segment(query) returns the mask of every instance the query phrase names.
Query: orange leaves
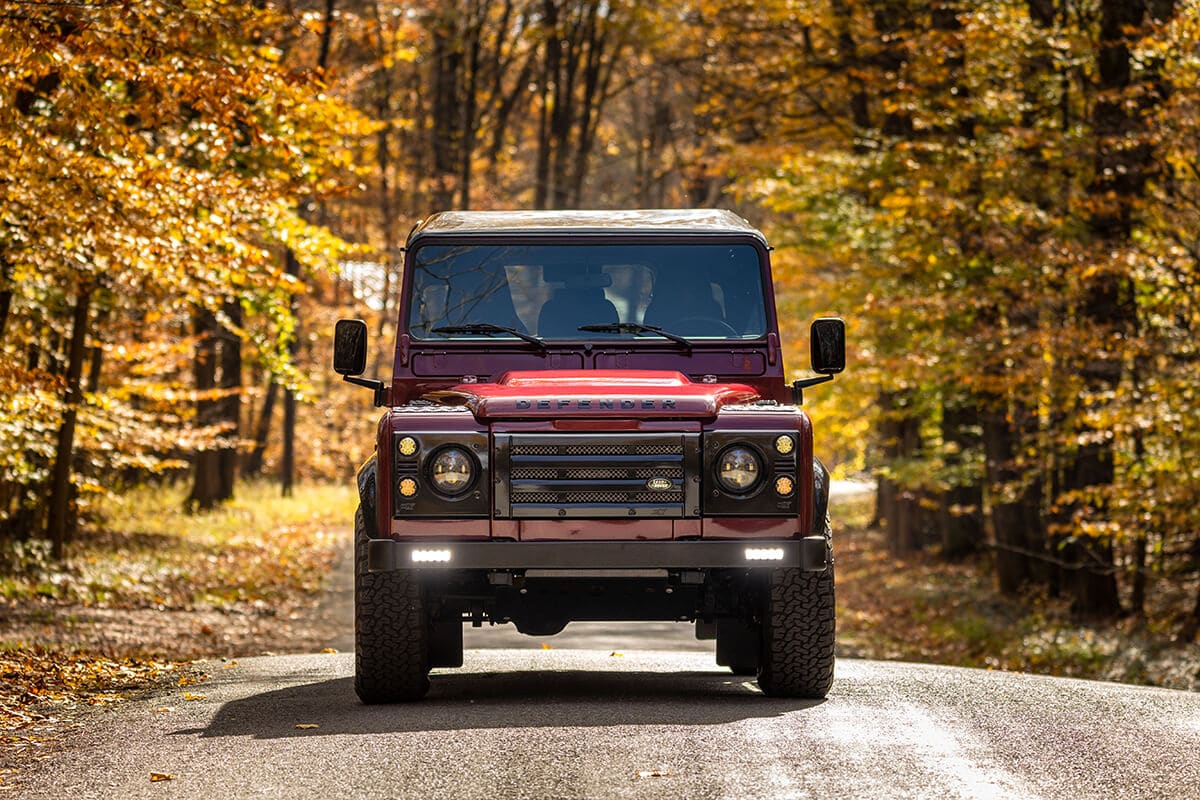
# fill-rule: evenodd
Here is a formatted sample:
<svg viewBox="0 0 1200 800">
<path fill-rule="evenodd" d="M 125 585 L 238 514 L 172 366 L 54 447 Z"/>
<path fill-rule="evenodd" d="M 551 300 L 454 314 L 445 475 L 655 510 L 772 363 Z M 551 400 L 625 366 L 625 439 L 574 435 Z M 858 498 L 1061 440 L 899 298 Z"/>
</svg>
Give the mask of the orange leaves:
<svg viewBox="0 0 1200 800">
<path fill-rule="evenodd" d="M 102 702 L 111 701 L 110 692 L 143 686 L 146 682 L 177 669 L 176 665 L 134 660 L 117 661 L 99 657 L 23 648 L 7 650 L 0 654 L 0 729 L 14 730 L 46 718 L 46 714 L 31 708 L 35 704 L 85 701 L 95 696 Z M 107 694 L 97 694 L 102 688 Z"/>
</svg>

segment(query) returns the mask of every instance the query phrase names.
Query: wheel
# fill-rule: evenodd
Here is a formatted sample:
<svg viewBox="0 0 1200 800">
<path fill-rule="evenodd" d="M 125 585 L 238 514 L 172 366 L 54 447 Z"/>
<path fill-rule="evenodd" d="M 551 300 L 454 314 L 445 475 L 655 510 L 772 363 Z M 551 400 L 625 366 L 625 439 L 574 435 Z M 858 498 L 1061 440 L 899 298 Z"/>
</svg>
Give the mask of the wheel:
<svg viewBox="0 0 1200 800">
<path fill-rule="evenodd" d="M 355 521 L 355 690 L 362 703 L 369 704 L 400 702 L 421 699 L 429 690 L 429 626 L 422 589 L 411 571 L 405 570 L 371 573 L 367 571 L 367 533 L 363 509 L 359 507 Z"/>
<path fill-rule="evenodd" d="M 777 569 L 771 575 L 764 609 L 762 631 L 762 648 L 758 676 L 759 687 L 767 696 L 821 699 L 827 695 L 833 681 L 835 636 L 834 570 L 832 564 L 822 573 L 804 572 L 797 568 Z"/>
</svg>

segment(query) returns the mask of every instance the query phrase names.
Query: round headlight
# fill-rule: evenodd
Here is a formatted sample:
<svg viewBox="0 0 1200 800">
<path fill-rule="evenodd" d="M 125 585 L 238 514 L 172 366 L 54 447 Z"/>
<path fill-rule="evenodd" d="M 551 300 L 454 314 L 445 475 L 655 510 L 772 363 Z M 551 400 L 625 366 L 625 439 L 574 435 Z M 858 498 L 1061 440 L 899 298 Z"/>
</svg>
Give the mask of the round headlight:
<svg viewBox="0 0 1200 800">
<path fill-rule="evenodd" d="M 429 469 L 429 476 L 435 489 L 444 495 L 456 496 L 466 491 L 471 485 L 474 475 L 474 461 L 468 453 L 457 447 L 447 447 L 438 452 L 432 459 Z"/>
<path fill-rule="evenodd" d="M 717 478 L 722 487 L 732 493 L 741 494 L 750 490 L 758 480 L 761 471 L 759 458 L 751 449 L 741 446 L 732 446 L 721 452 L 717 465 Z"/>
</svg>

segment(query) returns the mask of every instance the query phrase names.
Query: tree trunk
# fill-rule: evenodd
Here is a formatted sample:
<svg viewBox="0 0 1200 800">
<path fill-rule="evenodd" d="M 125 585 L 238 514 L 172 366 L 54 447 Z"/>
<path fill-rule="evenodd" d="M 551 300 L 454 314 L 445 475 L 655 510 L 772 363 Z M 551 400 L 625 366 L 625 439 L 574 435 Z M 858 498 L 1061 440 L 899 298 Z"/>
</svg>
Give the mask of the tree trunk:
<svg viewBox="0 0 1200 800">
<path fill-rule="evenodd" d="M 1180 640 L 1185 644 L 1193 642 L 1200 633 L 1200 584 L 1196 589 L 1195 602 L 1190 616 L 1185 619 L 1180 630 Z M 1192 560 L 1194 565 L 1200 566 L 1200 536 L 1192 542 Z"/>
<path fill-rule="evenodd" d="M 284 498 L 292 496 L 295 479 L 295 445 L 296 401 L 295 390 L 286 387 L 284 397 L 284 412 L 281 436 L 282 451 L 280 467 L 281 493 Z M 293 294 L 291 298 L 291 311 L 294 322 L 292 336 L 288 346 L 290 356 L 294 363 L 299 351 L 300 328 L 298 296 Z M 299 277 L 300 265 L 293 252 L 288 250 L 285 259 L 285 272 L 295 277 Z"/>
<path fill-rule="evenodd" d="M 894 555 L 901 555 L 921 550 L 924 537 L 924 522 L 918 489 L 899 481 L 889 479 L 881 482 L 881 498 L 879 510 L 886 528 L 889 551 Z M 919 421 L 907 411 L 908 405 L 899 393 L 889 392 L 880 396 L 882 422 L 880 427 L 884 458 L 890 469 L 898 470 L 920 453 Z"/>
<path fill-rule="evenodd" d="M 203 395 L 217 388 L 217 374 L 218 358 L 217 345 L 219 329 L 215 316 L 208 309 L 197 309 L 193 314 L 194 331 L 197 341 L 193 365 L 194 390 L 200 395 L 196 402 L 196 425 L 204 427 L 213 426 L 220 421 L 220 406 L 218 402 Z M 185 510 L 192 512 L 212 510 L 220 501 L 220 468 L 219 451 L 215 445 L 197 451 L 193 457 L 193 482 L 191 491 L 184 503 Z"/>
<path fill-rule="evenodd" d="M 286 389 L 284 399 L 283 432 L 281 463 L 281 496 L 290 498 L 293 494 L 295 479 L 295 449 L 296 401 L 295 392 L 291 389 Z"/>
<path fill-rule="evenodd" d="M 0 254 L 0 343 L 3 342 L 10 313 L 13 296 L 12 285 L 12 267 L 4 256 Z"/>
<path fill-rule="evenodd" d="M 976 552 L 983 543 L 983 497 L 982 486 L 975 475 L 961 474 L 966 456 L 973 451 L 977 452 L 981 445 L 979 435 L 975 432 L 979 424 L 978 407 L 959 402 L 944 404 L 942 425 L 944 442 L 951 447 L 946 458 L 946 464 L 951 473 L 952 485 L 941 497 L 939 519 L 942 558 L 961 559 Z"/>
<path fill-rule="evenodd" d="M 74 309 L 69 347 L 64 415 L 59 431 L 48 501 L 47 535 L 52 545 L 52 557 L 60 560 L 64 555 L 69 531 L 73 523 L 71 467 L 73 460 L 74 437 L 78 407 L 82 399 L 81 378 L 85 357 L 89 310 L 93 290 L 91 286 L 81 286 L 78 292 Z"/>
<path fill-rule="evenodd" d="M 1148 539 L 1144 533 L 1136 537 L 1133 544 L 1134 571 L 1132 577 L 1132 583 L 1130 597 L 1130 612 L 1139 617 L 1145 618 L 1146 578 Z"/>
<path fill-rule="evenodd" d="M 543 58 L 540 91 L 537 159 L 535 169 L 535 207 L 539 209 L 549 208 L 553 189 L 551 168 L 556 156 L 555 115 L 561 113 L 560 66 L 563 54 L 563 44 L 559 29 L 559 10 L 556 0 L 544 0 L 542 7 L 542 25 L 544 33 Z M 549 96 L 553 92 L 553 101 Z"/>
<path fill-rule="evenodd" d="M 441 8 L 432 30 L 431 58 L 434 69 L 432 84 L 434 94 L 432 100 L 431 152 L 433 157 L 433 201 L 438 210 L 451 210 L 455 194 L 453 183 L 458 174 L 456 155 L 461 145 L 461 132 L 458 126 L 460 108 L 459 84 L 462 68 L 461 43 L 457 28 L 457 12 L 456 3 Z"/>
<path fill-rule="evenodd" d="M 243 467 L 243 474 L 250 475 L 258 475 L 262 472 L 265 452 L 268 440 L 271 421 L 278 394 L 279 384 L 272 378 L 267 387 L 262 408 L 259 413 L 257 424 L 255 428 L 253 449 L 247 454 Z"/>
<path fill-rule="evenodd" d="M 219 476 L 217 497 L 220 502 L 233 498 L 237 475 L 241 423 L 242 375 L 242 349 L 240 335 L 233 330 L 226 329 L 221 332 L 220 363 L 220 378 L 219 385 L 226 393 L 219 402 L 221 422 L 228 427 L 231 446 L 219 450 L 217 455 Z M 242 322 L 242 310 L 239 301 L 230 301 L 225 304 L 225 312 L 234 327 L 240 327 Z"/>
<path fill-rule="evenodd" d="M 485 21 L 482 17 L 485 12 L 473 4 L 467 19 L 467 35 L 463 46 L 467 51 L 460 105 L 459 191 L 458 208 L 466 209 L 470 208 L 473 156 L 477 135 L 478 89 L 482 29 Z"/>
<path fill-rule="evenodd" d="M 1126 344 L 1138 318 L 1133 282 L 1121 259 L 1108 255 L 1129 248 L 1133 230 L 1133 210 L 1154 168 L 1152 142 L 1145 128 L 1149 109 L 1134 109 L 1130 95 L 1133 77 L 1130 38 L 1146 24 L 1146 0 L 1101 0 L 1097 68 L 1098 84 L 1092 119 L 1097 148 L 1093 181 L 1088 191 L 1092 212 L 1089 224 L 1097 266 L 1084 289 L 1081 324 L 1106 335 L 1097 352 L 1085 354 L 1078 369 L 1089 394 L 1097 397 L 1114 389 L 1121 382 Z M 1111 539 L 1076 535 L 1062 548 L 1067 566 L 1063 584 L 1072 597 L 1074 612 L 1084 616 L 1111 617 L 1121 613 Z M 1063 470 L 1066 491 L 1079 491 L 1112 484 L 1115 474 L 1113 439 L 1090 436 L 1093 432 L 1081 422 L 1080 433 L 1091 441 L 1077 449 Z M 1102 518 L 1107 513 L 1103 505 L 1077 501 L 1066 510 L 1073 516 Z M 1157 101 L 1151 92 L 1140 92 L 1139 101 L 1143 107 Z"/>
<path fill-rule="evenodd" d="M 327 64 L 331 47 L 332 34 L 334 23 L 336 0 L 326 0 L 318 53 L 317 66 L 323 73 Z"/>
<path fill-rule="evenodd" d="M 1012 412 L 1013 423 L 1009 422 L 1009 411 L 998 400 L 997 407 L 989 408 L 983 416 L 983 439 L 986 480 L 990 495 L 989 504 L 994 535 L 996 572 L 999 589 L 1004 595 L 1017 596 L 1030 584 L 1044 577 L 1046 564 L 1044 524 L 1041 513 L 1041 483 L 1029 467 L 1019 463 L 1017 456 L 1031 424 L 1036 424 L 1031 411 L 1019 405 Z"/>
</svg>

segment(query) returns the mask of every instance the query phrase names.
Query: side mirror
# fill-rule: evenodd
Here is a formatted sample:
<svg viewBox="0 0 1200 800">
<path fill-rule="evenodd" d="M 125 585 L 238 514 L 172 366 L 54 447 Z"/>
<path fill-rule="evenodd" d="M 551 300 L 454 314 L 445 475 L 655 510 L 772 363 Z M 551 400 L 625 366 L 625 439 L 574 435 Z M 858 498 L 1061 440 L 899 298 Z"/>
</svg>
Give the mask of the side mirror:
<svg viewBox="0 0 1200 800">
<path fill-rule="evenodd" d="M 366 322 L 355 319 L 341 319 L 336 323 L 334 337 L 333 369 L 347 382 L 372 389 L 374 394 L 374 403 L 377 407 L 386 404 L 388 400 L 387 387 L 382 381 L 357 377 L 365 371 L 366 365 L 368 335 Z"/>
<path fill-rule="evenodd" d="M 814 320 L 811 326 L 810 358 L 813 371 L 825 375 L 833 375 L 845 370 L 845 324 L 843 319 L 828 317 Z"/>
<path fill-rule="evenodd" d="M 821 376 L 796 380 L 792 383 L 792 402 L 798 405 L 803 404 L 803 390 L 832 380 L 836 374 L 845 370 L 845 325 L 843 319 L 830 317 L 815 319 L 811 326 L 810 358 L 812 369 Z"/>
<path fill-rule="evenodd" d="M 333 370 L 343 376 L 359 376 L 365 371 L 367 354 L 367 327 L 364 321 L 356 319 L 342 319 L 337 321 L 334 334 Z"/>
</svg>

